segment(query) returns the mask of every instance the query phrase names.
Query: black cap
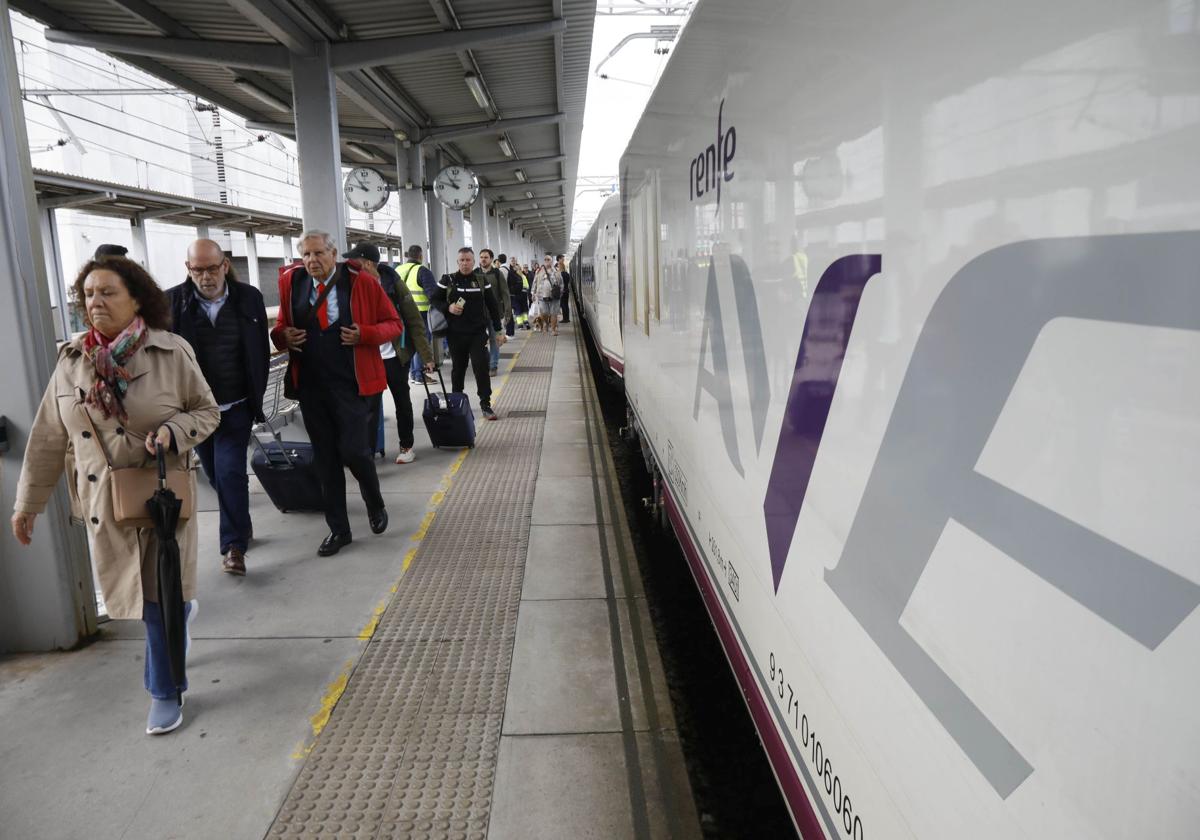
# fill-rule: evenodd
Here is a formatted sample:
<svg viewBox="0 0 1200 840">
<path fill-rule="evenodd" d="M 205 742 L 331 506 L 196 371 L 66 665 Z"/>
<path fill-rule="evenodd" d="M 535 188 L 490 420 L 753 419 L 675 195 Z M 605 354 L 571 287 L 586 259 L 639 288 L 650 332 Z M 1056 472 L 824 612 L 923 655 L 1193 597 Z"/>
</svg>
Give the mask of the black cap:
<svg viewBox="0 0 1200 840">
<path fill-rule="evenodd" d="M 353 248 L 345 255 L 347 259 L 365 259 L 375 263 L 380 263 L 380 254 L 379 250 L 376 246 L 366 243 L 360 243 Z"/>
<path fill-rule="evenodd" d="M 129 250 L 124 246 L 116 244 L 106 244 L 98 245 L 94 253 L 94 259 L 98 260 L 107 257 L 125 257 Z"/>
</svg>

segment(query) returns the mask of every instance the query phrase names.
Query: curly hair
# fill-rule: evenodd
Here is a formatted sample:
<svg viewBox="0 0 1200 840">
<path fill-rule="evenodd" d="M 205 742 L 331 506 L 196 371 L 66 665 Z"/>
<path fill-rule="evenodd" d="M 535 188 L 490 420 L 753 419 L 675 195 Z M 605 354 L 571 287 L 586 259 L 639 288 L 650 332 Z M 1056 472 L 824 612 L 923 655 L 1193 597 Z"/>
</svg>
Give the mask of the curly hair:
<svg viewBox="0 0 1200 840">
<path fill-rule="evenodd" d="M 171 324 L 171 311 L 168 297 L 146 270 L 134 260 L 116 256 L 108 256 L 90 260 L 82 267 L 72 287 L 74 302 L 86 323 L 91 326 L 87 313 L 84 283 L 89 274 L 98 269 L 110 270 L 120 277 L 125 288 L 138 304 L 138 313 L 149 328 L 168 330 Z"/>
</svg>

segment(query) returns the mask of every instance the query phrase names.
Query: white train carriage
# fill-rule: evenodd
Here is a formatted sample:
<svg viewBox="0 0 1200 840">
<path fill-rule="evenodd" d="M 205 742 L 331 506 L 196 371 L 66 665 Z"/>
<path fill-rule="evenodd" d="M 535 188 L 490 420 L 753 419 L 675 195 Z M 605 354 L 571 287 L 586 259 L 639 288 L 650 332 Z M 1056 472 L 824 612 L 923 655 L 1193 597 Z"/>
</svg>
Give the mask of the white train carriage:
<svg viewBox="0 0 1200 840">
<path fill-rule="evenodd" d="M 666 503 L 800 831 L 807 838 L 1196 838 L 1200 811 L 1200 355 L 1200 13 L 1195 2 L 1131 0 L 889 3 L 700 0 L 621 162 L 621 290 L 602 301 L 598 267 L 615 249 L 604 213 L 582 251 L 584 312 L 610 350 L 618 339 L 630 410 L 664 480 Z M 604 306 L 620 305 L 621 324 L 604 321 Z"/>
<path fill-rule="evenodd" d="M 589 327 L 601 358 L 608 369 L 621 376 L 624 370 L 624 358 L 622 341 L 619 270 L 620 202 L 619 196 L 615 195 L 606 200 L 598 216 L 572 257 L 571 270 L 576 282 L 577 305 Z"/>
</svg>

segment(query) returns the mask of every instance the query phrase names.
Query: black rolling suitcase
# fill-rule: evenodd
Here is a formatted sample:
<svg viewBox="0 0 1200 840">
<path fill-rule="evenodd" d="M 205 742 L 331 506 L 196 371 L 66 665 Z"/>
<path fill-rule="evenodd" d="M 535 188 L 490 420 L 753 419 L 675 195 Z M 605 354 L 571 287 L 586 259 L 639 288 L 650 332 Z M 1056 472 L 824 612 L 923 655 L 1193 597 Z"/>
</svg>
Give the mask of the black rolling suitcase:
<svg viewBox="0 0 1200 840">
<path fill-rule="evenodd" d="M 447 393 L 440 368 L 437 373 L 441 384 L 441 394 L 431 393 L 427 384 L 424 385 L 427 395 L 423 411 L 423 419 L 434 448 L 449 447 L 460 447 L 473 448 L 475 440 L 475 424 L 474 415 L 468 397 L 462 393 Z"/>
<path fill-rule="evenodd" d="M 322 489 L 314 466 L 313 449 L 310 442 L 283 442 L 268 423 L 270 432 L 268 444 L 264 444 L 256 432 L 252 435 L 258 446 L 252 457 L 252 467 L 256 476 L 274 505 L 283 513 L 300 511 L 324 512 Z"/>
</svg>

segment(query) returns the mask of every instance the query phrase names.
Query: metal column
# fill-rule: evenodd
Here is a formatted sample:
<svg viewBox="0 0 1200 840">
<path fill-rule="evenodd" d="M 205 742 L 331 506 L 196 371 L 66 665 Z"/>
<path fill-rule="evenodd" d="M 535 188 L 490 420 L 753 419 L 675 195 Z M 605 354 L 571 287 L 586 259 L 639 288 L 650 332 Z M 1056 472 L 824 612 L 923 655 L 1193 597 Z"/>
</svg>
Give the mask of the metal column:
<svg viewBox="0 0 1200 840">
<path fill-rule="evenodd" d="M 295 256 L 295 250 L 293 240 L 293 238 L 289 233 L 282 236 L 284 256 L 283 254 L 283 261 L 285 265 L 290 264 Z"/>
<path fill-rule="evenodd" d="M 491 206 L 491 201 L 488 196 L 486 189 L 481 189 L 477 201 L 471 208 L 472 234 L 472 245 L 477 253 L 481 249 L 486 247 L 492 250 L 494 254 L 498 253 L 497 244 L 490 234 L 490 227 L 488 221 L 489 210 Z"/>
<path fill-rule="evenodd" d="M 64 341 L 71 336 L 70 305 L 70 294 L 63 276 L 56 211 L 52 207 L 40 211 L 40 228 L 42 237 L 43 255 L 48 280 L 51 302 L 55 309 L 55 340 Z"/>
<path fill-rule="evenodd" d="M 429 237 L 429 247 L 427 251 L 427 260 L 435 277 L 439 277 L 443 274 L 452 272 L 446 257 L 446 210 L 439 200 L 430 192 L 426 203 Z M 437 168 L 436 157 L 430 156 L 425 161 L 425 170 L 429 171 Z"/>
<path fill-rule="evenodd" d="M 401 238 L 405 249 L 412 245 L 420 245 L 427 255 L 430 251 L 429 216 L 425 200 L 435 201 L 431 193 L 424 192 L 425 171 L 424 160 L 420 146 L 410 144 L 406 149 L 402 143 L 396 143 L 397 177 L 400 205 Z"/>
<path fill-rule="evenodd" d="M 497 254 L 504 251 L 504 243 L 501 234 L 501 226 L 498 212 L 494 205 L 490 204 L 486 222 L 487 228 L 487 238 L 492 247 L 496 250 Z"/>
<path fill-rule="evenodd" d="M 130 220 L 132 239 L 131 257 L 149 271 L 148 244 L 145 220 L 135 217 Z"/>
<path fill-rule="evenodd" d="M 195 226 L 196 239 L 211 239 L 210 227 L 207 224 Z"/>
<path fill-rule="evenodd" d="M 252 229 L 245 234 L 245 243 L 247 259 L 247 279 L 250 285 L 257 289 L 261 288 L 258 260 L 258 254 L 256 234 Z"/>
<path fill-rule="evenodd" d="M 336 88 L 335 78 L 330 65 L 330 44 L 322 42 L 314 45 L 314 57 L 291 54 L 292 83 L 294 108 L 297 150 L 299 162 L 303 222 L 306 229 L 322 229 L 332 234 L 340 253 L 346 250 L 346 214 L 342 183 Z"/>
<path fill-rule="evenodd" d="M 0 0 L 0 226 L 0 268 L 7 279 L 0 286 L 0 343 L 6 359 L 0 374 L 10 451 L 0 454 L 0 478 L 4 500 L 14 500 L 29 430 L 56 361 L 54 335 L 25 125 L 7 0 Z M 83 529 L 70 526 L 66 486 L 60 482 L 45 512 L 37 517 L 31 546 L 21 547 L 6 526 L 0 532 L 0 653 L 70 648 L 95 629 L 95 605 Z"/>
</svg>

